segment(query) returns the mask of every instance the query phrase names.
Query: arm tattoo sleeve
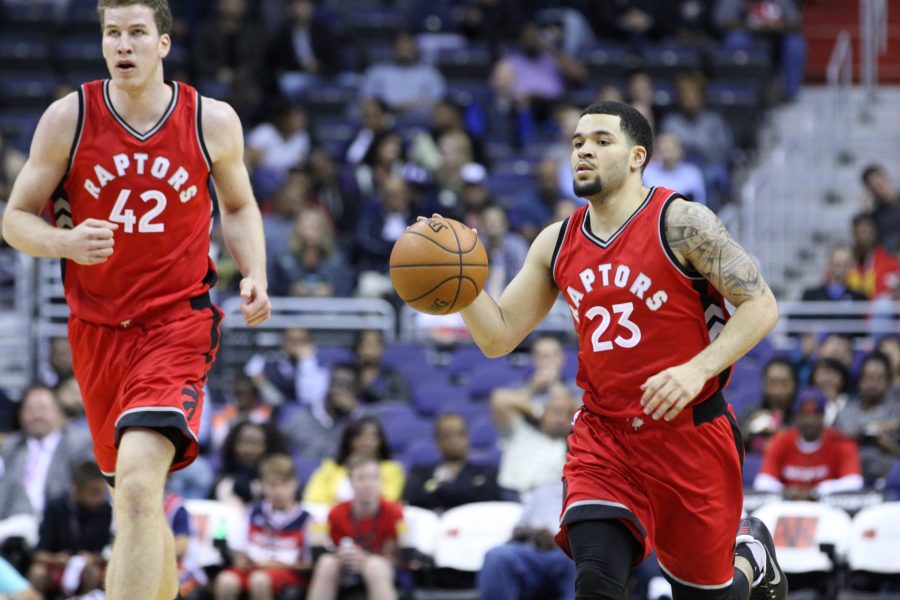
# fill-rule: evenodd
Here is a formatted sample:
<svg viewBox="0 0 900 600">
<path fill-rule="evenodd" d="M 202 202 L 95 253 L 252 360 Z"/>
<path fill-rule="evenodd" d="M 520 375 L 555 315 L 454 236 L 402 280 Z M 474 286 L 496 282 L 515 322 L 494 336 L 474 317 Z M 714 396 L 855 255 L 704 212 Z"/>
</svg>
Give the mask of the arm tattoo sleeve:
<svg viewBox="0 0 900 600">
<path fill-rule="evenodd" d="M 716 287 L 729 301 L 736 305 L 743 301 L 764 294 L 767 287 L 753 259 L 733 238 L 716 215 L 706 207 L 697 203 L 680 201 L 670 206 L 666 216 L 666 236 L 670 247 Z"/>
</svg>

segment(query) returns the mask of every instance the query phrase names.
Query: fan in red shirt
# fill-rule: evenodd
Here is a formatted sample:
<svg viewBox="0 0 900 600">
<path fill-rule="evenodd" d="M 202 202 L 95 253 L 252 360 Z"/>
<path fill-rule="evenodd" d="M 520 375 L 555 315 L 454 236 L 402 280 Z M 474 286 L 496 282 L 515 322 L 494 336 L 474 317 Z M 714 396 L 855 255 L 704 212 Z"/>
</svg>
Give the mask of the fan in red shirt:
<svg viewBox="0 0 900 600">
<path fill-rule="evenodd" d="M 335 598 L 341 587 L 364 584 L 370 598 L 396 600 L 397 594 L 394 584 L 394 565 L 399 557 L 400 539 L 405 531 L 402 505 L 384 499 L 381 495 L 380 465 L 374 458 L 351 459 L 348 466 L 349 480 L 354 493 L 354 499 L 336 505 L 330 511 L 328 519 L 331 540 L 335 548 L 334 552 L 321 556 L 316 563 L 308 596 L 308 600 L 322 600 Z"/>
<path fill-rule="evenodd" d="M 837 492 L 857 491 L 863 487 L 860 460 L 856 443 L 846 437 L 837 429 L 824 427 L 825 393 L 815 388 L 809 388 L 800 394 L 796 405 L 795 426 L 773 436 L 765 452 L 763 463 L 753 485 L 757 491 L 782 492 L 787 499 L 806 500 Z"/>
</svg>

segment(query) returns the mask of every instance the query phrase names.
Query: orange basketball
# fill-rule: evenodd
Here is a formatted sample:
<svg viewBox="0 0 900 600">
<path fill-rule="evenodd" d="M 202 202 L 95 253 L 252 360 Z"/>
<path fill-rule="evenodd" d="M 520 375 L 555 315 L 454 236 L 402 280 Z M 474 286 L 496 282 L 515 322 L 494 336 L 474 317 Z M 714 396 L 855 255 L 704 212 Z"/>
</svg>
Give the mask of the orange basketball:
<svg viewBox="0 0 900 600">
<path fill-rule="evenodd" d="M 390 259 L 390 276 L 395 289 L 402 300 L 414 309 L 425 313 L 439 315 L 458 312 L 473 302 L 483 287 L 488 271 L 488 263 L 486 251 L 475 232 L 456 220 L 443 218 L 433 218 L 415 223 L 398 238 L 394 245 Z"/>
</svg>

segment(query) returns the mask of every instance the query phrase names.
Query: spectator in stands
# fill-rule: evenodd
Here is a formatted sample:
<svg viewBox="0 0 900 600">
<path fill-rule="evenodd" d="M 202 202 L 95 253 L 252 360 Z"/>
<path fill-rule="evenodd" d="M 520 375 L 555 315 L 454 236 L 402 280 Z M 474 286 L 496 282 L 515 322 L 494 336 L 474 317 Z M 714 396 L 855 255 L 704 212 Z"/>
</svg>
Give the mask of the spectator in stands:
<svg viewBox="0 0 900 600">
<path fill-rule="evenodd" d="M 795 420 L 796 426 L 776 434 L 765 452 L 763 464 L 753 483 L 754 489 L 758 491 L 783 493 L 785 498 L 793 500 L 812 500 L 822 496 L 838 492 L 857 491 L 863 487 L 859 456 L 855 442 L 846 438 L 839 430 L 824 426 L 825 394 L 815 388 L 806 388 L 798 397 Z"/>
<path fill-rule="evenodd" d="M 528 377 L 516 385 L 497 388 L 490 392 L 492 408 L 504 412 L 513 407 L 532 423 L 536 423 L 544 407 L 548 402 L 551 395 L 551 388 L 557 384 L 564 384 L 562 369 L 567 361 L 562 342 L 552 335 L 542 335 L 534 341 L 531 348 L 531 368 Z M 475 389 L 473 394 L 480 396 L 479 390 Z"/>
<path fill-rule="evenodd" d="M 536 487 L 522 494 L 523 512 L 513 533 L 512 540 L 487 552 L 482 569 L 477 576 L 479 598 L 495 600 L 516 600 L 550 598 L 570 599 L 575 597 L 575 564 L 558 548 L 553 539 L 559 523 L 559 508 L 562 502 L 562 486 L 555 482 Z"/>
<path fill-rule="evenodd" d="M 534 125 L 531 112 L 527 102 L 519 98 L 516 91 L 517 87 L 516 72 L 512 63 L 502 60 L 495 64 L 490 77 L 490 95 L 487 100 L 484 107 L 488 130 L 489 139 L 502 142 L 511 153 L 513 148 L 519 148 L 534 135 Z"/>
<path fill-rule="evenodd" d="M 312 188 L 312 176 L 308 167 L 290 169 L 285 176 L 284 183 L 271 195 L 270 209 L 263 212 L 262 216 L 266 239 L 266 252 L 268 257 L 277 257 L 290 251 L 290 240 L 295 228 L 296 218 L 304 207 L 315 204 L 316 196 Z M 270 259 L 267 265 L 270 282 L 274 277 L 274 261 Z M 236 264 L 233 268 L 237 270 Z"/>
<path fill-rule="evenodd" d="M 281 349 L 263 354 L 257 354 L 250 359 L 244 369 L 245 374 L 250 377 L 259 388 L 263 398 L 268 404 L 277 405 L 287 402 L 296 402 L 317 411 L 321 409 L 328 383 L 328 370 L 319 364 L 311 334 L 305 328 L 287 328 L 284 333 Z"/>
<path fill-rule="evenodd" d="M 801 298 L 805 301 L 833 301 L 844 300 L 863 301 L 867 299 L 865 295 L 850 289 L 847 284 L 849 274 L 854 264 L 853 253 L 849 245 L 843 244 L 834 244 L 831 249 L 824 282 L 819 286 L 805 289 Z M 823 318 L 819 316 L 815 318 Z"/>
<path fill-rule="evenodd" d="M 238 600 L 242 592 L 248 592 L 249 600 L 267 600 L 282 593 L 287 587 L 305 588 L 308 574 L 312 565 L 309 541 L 312 518 L 297 501 L 298 483 L 291 458 L 283 454 L 273 454 L 260 463 L 260 470 L 263 498 L 247 510 L 247 528 L 242 539 L 235 547 L 236 554 L 233 567 L 221 572 L 215 580 L 215 600 Z"/>
<path fill-rule="evenodd" d="M 342 61 L 340 51 L 342 45 L 328 21 L 316 13 L 314 0 L 290 0 L 285 8 L 287 18 L 278 34 L 272 39 L 268 49 L 268 66 L 278 83 L 281 92 L 296 101 L 302 100 L 302 92 L 311 86 L 320 83 L 323 77 L 333 76 L 341 69 Z"/>
<path fill-rule="evenodd" d="M 306 112 L 298 105 L 292 104 L 284 98 L 277 97 L 271 101 L 267 111 L 267 118 L 248 132 L 246 145 L 245 159 L 251 171 L 254 184 L 259 190 L 260 197 L 267 198 L 284 182 L 289 170 L 303 167 L 312 149 L 313 143 Z"/>
<path fill-rule="evenodd" d="M 396 600 L 397 594 L 394 584 L 395 568 L 400 556 L 401 545 L 406 528 L 403 518 L 403 506 L 385 498 L 382 493 L 383 486 L 378 462 L 373 458 L 357 457 L 349 462 L 349 478 L 353 491 L 353 499 L 334 506 L 328 514 L 328 529 L 333 550 L 320 556 L 316 562 L 307 600 L 334 600 L 341 589 L 365 587 L 369 597 L 381 600 Z"/>
<path fill-rule="evenodd" d="M 786 427 L 792 421 L 794 405 L 799 384 L 796 371 L 792 363 L 787 358 L 775 357 L 768 361 L 763 370 L 763 396 L 761 405 L 753 407 L 740 417 L 739 421 L 742 425 L 742 434 L 747 452 L 762 452 L 772 436 Z"/>
<path fill-rule="evenodd" d="M 7 594 L 11 600 L 44 600 L 44 596 L 31 587 L 28 581 L 4 558 L 0 556 L 0 594 Z"/>
<path fill-rule="evenodd" d="M 92 445 L 89 437 L 79 430 L 70 428 L 66 422 L 54 392 L 43 385 L 35 384 L 26 389 L 20 402 L 18 416 L 21 430 L 7 435 L 0 450 L 3 471 L 8 479 L 22 483 L 34 514 L 40 518 L 47 503 L 57 497 L 68 494 L 71 488 L 71 474 L 76 466 L 91 458 Z M 2 496 L 16 492 L 15 485 L 0 486 L 0 506 L 10 504 L 2 500 Z"/>
<path fill-rule="evenodd" d="M 449 212 L 456 212 L 461 203 L 459 198 L 465 183 L 461 170 L 467 165 L 472 163 L 475 157 L 472 139 L 464 130 L 451 130 L 440 134 L 436 138 L 438 154 L 438 161 L 434 171 L 434 181 L 437 185 L 438 200 L 442 209 L 446 206 Z"/>
<path fill-rule="evenodd" d="M 891 366 L 891 381 L 890 386 L 893 392 L 900 390 L 900 336 L 896 335 L 890 335 L 884 337 L 879 340 L 875 347 L 875 351 L 885 355 L 889 359 Z"/>
<path fill-rule="evenodd" d="M 184 498 L 170 491 L 166 491 L 163 501 L 165 518 L 173 532 L 176 562 L 178 570 L 179 592 L 182 597 L 186 597 L 200 587 L 205 586 L 208 582 L 207 576 L 199 564 L 190 543 L 192 532 L 190 516 L 185 506 Z"/>
<path fill-rule="evenodd" d="M 802 31 L 802 14 L 795 0 L 717 0 L 714 10 L 714 22 L 725 34 L 724 47 L 735 49 L 747 49 L 761 43 L 766 45 L 781 75 L 781 91 L 785 100 L 794 100 L 803 81 L 806 53 L 806 43 Z"/>
<path fill-rule="evenodd" d="M 22 152 L 7 143 L 1 131 L 0 133 L 0 204 L 5 203 L 7 200 L 14 181 L 24 165 L 26 158 Z"/>
<path fill-rule="evenodd" d="M 222 451 L 222 471 L 215 487 L 215 499 L 233 504 L 243 508 L 247 505 L 260 499 L 262 491 L 259 479 L 259 466 L 265 458 L 274 454 L 286 454 L 286 445 L 280 431 L 272 425 L 242 421 L 233 427 L 225 441 Z"/>
<path fill-rule="evenodd" d="M 653 81 L 650 75 L 643 69 L 638 68 L 631 71 L 626 79 L 627 99 L 628 103 L 639 110 L 644 115 L 651 114 L 647 121 L 651 124 L 651 128 L 655 129 L 655 124 L 658 120 L 656 112 L 654 109 L 655 101 L 654 97 L 655 91 Z"/>
<path fill-rule="evenodd" d="M 872 213 L 860 213 L 853 218 L 852 226 L 853 236 L 853 250 L 855 257 L 855 266 L 850 272 L 848 278 L 848 287 L 872 299 L 891 292 L 900 271 L 900 263 L 881 245 L 878 235 L 878 225 Z"/>
<path fill-rule="evenodd" d="M 41 378 L 43 383 L 50 387 L 55 387 L 63 380 L 73 375 L 72 358 L 71 346 L 67 337 L 55 337 L 50 339 L 49 358 L 49 364 L 41 367 Z"/>
<path fill-rule="evenodd" d="M 374 417 L 366 416 L 348 423 L 343 432 L 335 459 L 326 459 L 313 473 L 304 491 L 303 501 L 332 506 L 340 502 L 353 498 L 354 490 L 348 477 L 348 466 L 352 460 L 367 459 L 377 461 L 380 468 L 381 493 L 387 500 L 396 501 L 401 498 L 405 477 L 402 465 L 391 459 L 389 447 L 381 423 Z"/>
<path fill-rule="evenodd" d="M 332 223 L 321 209 L 314 207 L 305 207 L 300 210 L 296 218 L 294 230 L 289 243 L 290 252 L 272 257 L 274 264 L 271 288 L 273 295 L 280 296 L 315 297 L 346 297 L 351 295 L 355 287 L 355 274 L 337 246 Z"/>
<path fill-rule="evenodd" d="M 436 68 L 421 61 L 415 39 L 408 31 L 399 31 L 393 40 L 393 60 L 388 63 L 381 63 L 370 66 L 363 75 L 360 92 L 362 97 L 376 97 L 382 100 L 393 110 L 399 113 L 413 113 L 425 117 L 431 111 L 431 107 L 445 95 L 446 84 L 442 75 Z"/>
<path fill-rule="evenodd" d="M 561 471 L 566 459 L 566 437 L 570 430 L 571 422 L 577 403 L 570 389 L 564 385 L 556 383 L 549 390 L 550 397 L 539 419 L 538 427 L 532 426 L 526 419 L 527 411 L 531 408 L 530 404 L 525 406 L 511 402 L 507 403 L 492 402 L 492 415 L 500 437 L 501 457 L 498 481 L 502 487 L 523 492 L 540 485 L 552 482 L 558 483 Z"/>
<path fill-rule="evenodd" d="M 218 452 L 222 447 L 230 429 L 240 422 L 247 421 L 263 424 L 269 422 L 272 417 L 272 406 L 263 403 L 259 389 L 252 379 L 245 375 L 237 375 L 232 383 L 231 391 L 224 405 L 213 414 L 211 425 L 211 439 L 213 451 Z"/>
<path fill-rule="evenodd" d="M 487 184 L 487 171 L 483 165 L 474 162 L 464 165 L 460 170 L 460 177 L 463 183 L 458 196 L 458 201 L 455 206 L 441 207 L 441 214 L 447 217 L 456 219 L 464 223 L 471 228 L 481 229 L 481 212 L 492 201 L 491 192 Z"/>
<path fill-rule="evenodd" d="M 835 420 L 838 414 L 847 405 L 850 382 L 849 370 L 842 362 L 834 358 L 818 358 L 813 365 L 809 380 L 809 384 L 824 392 L 827 399 L 825 414 L 825 425 L 830 427 L 834 425 Z"/>
<path fill-rule="evenodd" d="M 384 364 L 385 341 L 383 330 L 372 329 L 359 332 L 354 345 L 354 352 L 360 379 L 360 396 L 363 402 L 369 404 L 386 401 L 396 401 L 408 403 L 411 398 L 409 383 L 405 375 L 401 372 L 389 365 Z"/>
<path fill-rule="evenodd" d="M 669 132 L 657 135 L 654 144 L 654 151 L 652 160 L 647 166 L 644 173 L 644 183 L 648 186 L 663 186 L 677 191 L 689 199 L 704 205 L 707 204 L 706 189 L 702 171 L 695 165 L 685 160 L 683 147 L 677 134 Z"/>
<path fill-rule="evenodd" d="M 78 383 L 74 375 L 70 375 L 62 380 L 56 385 L 54 390 L 61 410 L 68 426 L 74 430 L 80 430 L 83 435 L 89 435 L 89 431 L 83 401 Z"/>
<path fill-rule="evenodd" d="M 376 136 L 362 162 L 355 167 L 353 181 L 355 192 L 364 202 L 372 203 L 382 191 L 388 179 L 395 177 L 401 178 L 407 165 L 406 158 L 406 150 L 403 137 L 396 131 L 390 130 Z M 364 206 L 363 211 L 368 207 Z"/>
<path fill-rule="evenodd" d="M 111 525 L 112 521 L 112 508 L 107 493 L 106 481 L 94 461 L 87 461 L 77 466 L 72 474 L 73 487 L 71 491 L 50 501 L 46 506 L 40 528 L 39 540 L 28 574 L 28 578 L 33 587 L 45 595 L 54 595 L 64 590 L 67 596 L 73 593 L 85 594 L 102 586 L 105 561 L 102 556 L 103 551 L 112 541 Z M 76 589 L 61 590 L 63 574 L 72 559 L 77 556 L 83 563 L 79 585 Z"/>
<path fill-rule="evenodd" d="M 470 41 L 479 42 L 485 42 L 491 47 L 494 57 L 498 56 L 498 50 L 508 42 L 514 41 L 520 30 L 523 16 L 523 10 L 521 4 L 515 0 L 472 0 L 461 7 L 460 28 L 462 32 Z"/>
<path fill-rule="evenodd" d="M 564 53 L 561 49 L 548 45 L 543 41 L 539 27 L 533 22 L 526 22 L 520 30 L 518 49 L 507 54 L 501 61 L 510 65 L 515 79 L 515 96 L 517 101 L 530 107 L 531 112 L 540 121 L 545 121 L 551 116 L 553 103 L 561 99 L 565 91 L 567 82 L 582 83 L 587 79 L 587 69 L 579 60 Z"/>
<path fill-rule="evenodd" d="M 396 119 L 387 104 L 375 96 L 364 98 L 361 103 L 361 126 L 354 136 L 347 149 L 345 155 L 346 164 L 357 165 L 363 162 L 373 143 L 378 137 L 393 130 Z"/>
<path fill-rule="evenodd" d="M 330 154 L 324 150 L 320 148 L 313 150 L 309 158 L 309 168 L 313 190 L 313 196 L 320 207 L 327 211 L 335 225 L 340 247 L 348 249 L 352 247 L 353 229 L 359 214 L 359 198 L 345 189 L 345 184 L 342 178 L 342 172 Z M 353 177 L 348 170 L 346 177 Z"/>
<path fill-rule="evenodd" d="M 485 289 L 494 297 L 498 296 L 522 267 L 529 248 L 528 243 L 519 233 L 510 230 L 506 209 L 497 203 L 484 208 L 481 215 L 481 226 L 478 231 L 487 253 L 490 267 L 485 285 Z"/>
<path fill-rule="evenodd" d="M 393 297 L 393 287 L 388 276 L 388 262 L 394 243 L 416 219 L 411 207 L 411 195 L 408 185 L 401 177 L 391 176 L 386 179 L 378 202 L 369 204 L 364 210 L 357 225 L 357 261 L 360 271 L 358 295 L 369 297 L 375 297 L 388 294 Z"/>
<path fill-rule="evenodd" d="M 818 359 L 827 358 L 838 360 L 850 373 L 853 367 L 854 354 L 853 345 L 853 340 L 849 335 L 834 333 L 828 333 L 823 339 L 818 349 Z"/>
<path fill-rule="evenodd" d="M 435 425 L 435 438 L 441 453 L 441 461 L 436 464 L 413 467 L 407 477 L 403 498 L 409 504 L 440 512 L 468 503 L 475 502 L 501 500 L 501 494 L 497 482 L 497 469 L 490 466 L 473 464 L 469 459 L 469 439 L 467 423 L 463 417 L 456 413 L 446 413 L 437 418 Z"/>
<path fill-rule="evenodd" d="M 194 65 L 200 81 L 214 80 L 236 90 L 250 85 L 259 80 L 265 57 L 265 45 L 260 41 L 265 39 L 265 35 L 259 22 L 248 14 L 247 2 L 243 0 L 217 0 L 216 5 L 216 18 L 205 19 L 197 29 L 193 52 Z"/>
<path fill-rule="evenodd" d="M 859 444 L 865 478 L 868 483 L 872 483 L 879 478 L 884 477 L 894 461 L 900 457 L 900 395 L 890 392 L 890 379 L 891 369 L 889 359 L 881 353 L 873 352 L 865 357 L 861 365 L 857 397 L 846 404 L 837 416 L 834 425 Z"/>
<path fill-rule="evenodd" d="M 677 81 L 678 99 L 678 106 L 666 115 L 661 124 L 660 131 L 675 133 L 681 141 L 689 159 L 697 160 L 704 171 L 707 187 L 709 194 L 726 191 L 730 185 L 729 164 L 734 148 L 734 141 L 731 129 L 719 113 L 706 106 L 706 82 L 702 75 L 695 73 L 680 76 Z"/>
<path fill-rule="evenodd" d="M 535 184 L 530 192 L 517 199 L 515 203 L 509 207 L 509 219 L 511 227 L 522 234 L 526 240 L 533 240 L 539 231 L 553 220 L 554 209 L 557 202 L 561 197 L 557 167 L 557 163 L 552 157 L 545 157 L 537 165 L 534 171 Z"/>
<path fill-rule="evenodd" d="M 666 0 L 596 0 L 590 3 L 589 15 L 595 31 L 602 37 L 611 37 L 631 45 L 634 50 L 641 51 L 649 44 L 663 39 L 673 31 L 676 15 L 674 3 Z"/>
<path fill-rule="evenodd" d="M 307 406 L 289 419 L 284 427 L 293 451 L 307 458 L 322 461 L 336 454 L 346 425 L 356 414 L 360 406 L 359 393 L 359 373 L 355 364 L 339 363 L 331 368 L 324 405 L 319 411 Z"/>
<path fill-rule="evenodd" d="M 896 254 L 900 249 L 900 193 L 893 185 L 885 168 L 879 165 L 869 165 L 863 170 L 862 181 L 872 201 L 872 211 L 879 233 L 879 238 L 887 251 Z"/>
</svg>

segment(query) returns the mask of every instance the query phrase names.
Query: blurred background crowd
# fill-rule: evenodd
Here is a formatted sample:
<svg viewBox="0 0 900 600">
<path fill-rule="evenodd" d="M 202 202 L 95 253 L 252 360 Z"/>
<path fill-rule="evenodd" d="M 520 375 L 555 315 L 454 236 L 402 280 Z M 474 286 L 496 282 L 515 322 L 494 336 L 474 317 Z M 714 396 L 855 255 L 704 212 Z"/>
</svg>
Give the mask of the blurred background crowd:
<svg viewBox="0 0 900 600">
<path fill-rule="evenodd" d="M 521 267 L 530 242 L 543 227 L 566 216 L 583 201 L 572 194 L 569 138 L 582 108 L 595 100 L 619 100 L 637 107 L 655 129 L 656 147 L 644 184 L 671 187 L 727 217 L 740 209 L 742 186 L 765 148 L 760 134 L 774 112 L 797 102 L 809 73 L 811 38 L 804 30 L 804 15 L 832 10 L 827 0 L 568 0 L 551 3 L 534 0 L 195 0 L 171 3 L 176 21 L 165 77 L 194 84 L 206 95 L 229 101 L 243 118 L 247 164 L 265 225 L 271 297 L 318 301 L 317 310 L 328 311 L 334 298 L 381 299 L 398 318 L 385 326 L 308 324 L 290 307 L 263 332 L 226 331 L 220 361 L 211 373 L 198 461 L 170 478 L 167 512 L 178 536 L 184 597 L 294 597 L 327 598 L 335 590 L 387 599 L 436 587 L 487 599 L 571 597 L 575 571 L 547 537 L 556 529 L 569 422 L 580 403 L 573 338 L 564 328 L 531 336 L 509 359 L 485 359 L 457 321 L 410 318 L 417 335 L 403 331 L 402 309 L 387 277 L 391 245 L 418 215 L 443 214 L 477 228 L 491 260 L 487 290 L 496 295 Z M 900 500 L 900 327 L 895 319 L 877 330 L 843 327 L 844 311 L 825 308 L 817 328 L 764 341 L 736 366 L 728 396 L 741 422 L 746 450 L 744 480 L 748 496 L 820 501 L 837 494 Z M 82 403 L 72 369 L 55 266 L 33 266 L 0 241 L 0 327 L 39 320 L 28 345 L 27 379 L 0 378 L 0 555 L 28 582 L 24 597 L 101 597 L 103 553 L 115 534 L 103 481 L 92 460 Z M 105 77 L 93 0 L 6 0 L 0 3 L 0 208 L 27 154 L 31 132 L 44 107 L 83 81 Z M 891 161 L 855 164 L 855 216 L 817 246 L 826 263 L 816 285 L 773 286 L 781 300 L 889 303 L 900 299 L 900 194 Z M 511 532 L 473 569 L 441 567 L 410 540 L 417 507 L 436 515 L 488 500 L 516 504 L 522 513 Z M 214 229 L 212 251 L 219 267 L 218 302 L 234 298 L 240 275 Z M 634 571 L 633 598 L 660 598 L 669 593 L 652 560 Z M 224 532 L 199 519 L 222 508 L 248 517 Z M 190 550 L 205 543 L 217 549 L 214 560 Z M 362 563 L 361 550 L 384 561 Z M 366 515 L 361 529 L 347 514 Z"/>
</svg>

